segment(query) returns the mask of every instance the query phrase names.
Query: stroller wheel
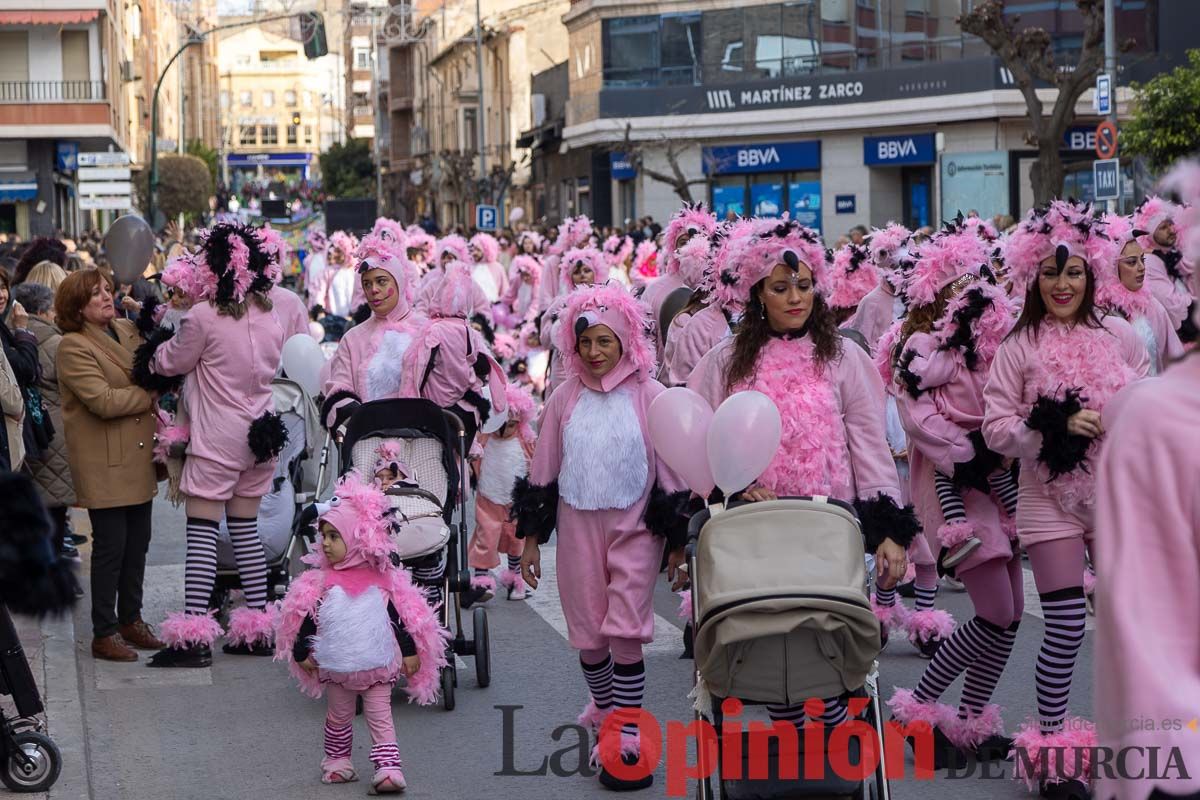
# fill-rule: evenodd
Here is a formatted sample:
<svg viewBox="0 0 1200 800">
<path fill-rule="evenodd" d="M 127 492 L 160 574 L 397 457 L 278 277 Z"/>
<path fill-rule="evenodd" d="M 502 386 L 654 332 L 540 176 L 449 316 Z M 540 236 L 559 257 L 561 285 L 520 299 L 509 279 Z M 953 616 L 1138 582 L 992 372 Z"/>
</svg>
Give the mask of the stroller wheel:
<svg viewBox="0 0 1200 800">
<path fill-rule="evenodd" d="M 453 711 L 456 705 L 455 698 L 455 694 L 454 665 L 441 668 L 441 687 L 443 698 L 443 704 L 446 711 Z"/>
<path fill-rule="evenodd" d="M 58 779 L 62 765 L 61 753 L 56 745 L 48 736 L 36 731 L 22 731 L 12 735 L 8 758 L 0 775 L 0 779 L 10 791 L 21 793 L 43 792 L 49 789 Z"/>
<path fill-rule="evenodd" d="M 480 688 L 486 688 L 490 683 L 490 641 L 488 619 L 486 610 L 482 608 L 476 608 L 473 614 L 473 633 L 474 655 L 477 683 Z"/>
</svg>

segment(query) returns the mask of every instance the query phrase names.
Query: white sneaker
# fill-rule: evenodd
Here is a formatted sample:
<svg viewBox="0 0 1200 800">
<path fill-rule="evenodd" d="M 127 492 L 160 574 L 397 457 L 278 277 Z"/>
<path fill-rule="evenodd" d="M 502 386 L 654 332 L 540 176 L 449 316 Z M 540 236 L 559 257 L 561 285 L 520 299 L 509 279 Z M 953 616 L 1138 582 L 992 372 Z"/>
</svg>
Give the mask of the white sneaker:
<svg viewBox="0 0 1200 800">
<path fill-rule="evenodd" d="M 511 601 L 522 601 L 526 599 L 528 594 L 527 585 L 522 581 L 521 581 L 508 588 L 507 599 Z"/>
<path fill-rule="evenodd" d="M 965 591 L 965 585 L 960 581 L 948 575 L 944 575 L 941 579 L 943 585 L 948 589 L 958 592 Z"/>
</svg>

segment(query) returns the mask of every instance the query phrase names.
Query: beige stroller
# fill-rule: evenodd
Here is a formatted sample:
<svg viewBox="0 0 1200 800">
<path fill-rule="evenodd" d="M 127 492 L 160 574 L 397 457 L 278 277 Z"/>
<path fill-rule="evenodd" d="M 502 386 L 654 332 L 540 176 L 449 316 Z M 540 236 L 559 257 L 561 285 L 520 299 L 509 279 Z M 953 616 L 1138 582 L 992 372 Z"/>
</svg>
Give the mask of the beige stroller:
<svg viewBox="0 0 1200 800">
<path fill-rule="evenodd" d="M 702 512 L 691 519 L 688 556 L 692 585 L 697 719 L 708 717 L 718 734 L 718 758 L 697 789 L 702 800 L 717 796 L 734 800 L 842 796 L 875 800 L 889 800 L 889 788 L 882 755 L 874 772 L 862 780 L 845 778 L 830 766 L 832 728 L 825 731 L 824 774 L 816 779 L 805 769 L 805 735 L 798 736 L 799 753 L 782 752 L 780 738 L 752 737 L 746 724 L 742 723 L 741 774 L 721 775 L 725 766 L 722 700 L 735 697 L 747 704 L 803 704 L 808 698 L 850 697 L 850 708 L 864 707 L 858 716 L 874 730 L 875 753 L 884 754 L 883 727 L 877 688 L 877 657 L 880 650 L 880 629 L 867 598 L 863 539 L 855 512 L 845 503 L 821 498 L 787 498 L 769 502 L 732 504 L 718 513 Z M 841 763 L 860 764 L 861 739 L 839 736 L 833 738 Z M 791 778 L 788 760 L 799 765 L 799 778 Z"/>
</svg>

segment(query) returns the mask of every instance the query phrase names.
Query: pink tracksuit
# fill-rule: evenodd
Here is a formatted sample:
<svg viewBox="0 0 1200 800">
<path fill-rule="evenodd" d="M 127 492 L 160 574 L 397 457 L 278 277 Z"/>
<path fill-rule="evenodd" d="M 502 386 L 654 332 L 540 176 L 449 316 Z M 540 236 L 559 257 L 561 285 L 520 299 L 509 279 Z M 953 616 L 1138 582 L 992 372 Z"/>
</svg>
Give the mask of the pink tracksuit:
<svg viewBox="0 0 1200 800">
<path fill-rule="evenodd" d="M 429 315 L 444 274 L 444 269 L 438 268 L 429 272 L 424 277 L 418 291 L 415 306 L 421 313 Z M 472 299 L 471 316 L 481 315 L 491 323 L 493 318 L 491 305 L 482 287 L 473 282 L 472 287 Z"/>
<path fill-rule="evenodd" d="M 160 375 L 187 375 L 184 402 L 191 419 L 191 433 L 181 481 L 182 491 L 189 496 L 223 502 L 235 496 L 260 497 L 267 493 L 274 470 L 273 460 L 256 465 L 246 437 L 252 422 L 272 409 L 271 383 L 280 363 L 285 330 L 276 311 L 262 311 L 251 300 L 241 319 L 220 315 L 210 302 L 197 303 L 188 313 L 175 336 L 156 349 L 151 368 Z"/>
<path fill-rule="evenodd" d="M 731 334 L 729 323 L 720 307 L 714 303 L 691 315 L 679 314 L 668 331 L 664 359 L 667 384 L 673 386 L 686 384 L 696 366 L 706 353 Z"/>
<path fill-rule="evenodd" d="M 1144 253 L 1144 261 L 1146 269 L 1146 287 L 1164 305 L 1174 330 L 1178 329 L 1185 319 L 1189 308 L 1195 299 L 1184 280 L 1171 278 L 1161 257 L 1151 250 Z M 1177 268 L 1186 275 L 1191 273 L 1190 265 L 1181 260 Z"/>
<path fill-rule="evenodd" d="M 883 283 L 887 278 L 881 278 L 881 282 L 862 299 L 855 313 L 845 325 L 862 335 L 873 353 L 879 339 L 899 316 L 896 312 L 896 298 L 894 294 L 886 290 Z"/>
<path fill-rule="evenodd" d="M 640 298 L 644 303 L 650 307 L 652 318 L 657 326 L 662 308 L 668 296 L 676 289 L 686 287 L 681 274 L 674 273 L 660 276 L 648 283 Z M 658 346 L 662 347 L 666 331 L 659 331 L 658 336 Z"/>
<path fill-rule="evenodd" d="M 1125 748 L 1148 748 L 1129 757 L 1131 772 L 1149 768 L 1150 748 L 1158 748 L 1157 759 L 1161 771 L 1172 748 L 1178 748 L 1191 778 L 1156 782 L 1151 779 L 1100 781 L 1095 797 L 1105 800 L 1145 800 L 1156 788 L 1173 795 L 1188 796 L 1200 791 L 1200 775 L 1196 770 L 1197 734 L 1186 727 L 1200 709 L 1200 630 L 1195 623 L 1195 610 L 1200 607 L 1200 501 L 1195 477 L 1200 473 L 1200 358 L 1192 356 L 1169 368 L 1165 375 L 1123 390 L 1104 413 L 1106 439 L 1099 461 L 1095 553 L 1098 582 L 1096 596 L 1095 691 L 1099 745 L 1121 751 Z"/>
</svg>

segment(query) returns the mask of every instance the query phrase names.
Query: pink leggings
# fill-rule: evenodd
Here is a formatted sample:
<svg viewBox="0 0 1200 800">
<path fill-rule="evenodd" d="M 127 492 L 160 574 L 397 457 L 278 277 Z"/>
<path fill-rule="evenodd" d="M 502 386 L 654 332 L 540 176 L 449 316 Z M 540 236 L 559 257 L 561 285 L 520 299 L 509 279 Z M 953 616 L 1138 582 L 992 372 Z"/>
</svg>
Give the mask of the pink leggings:
<svg viewBox="0 0 1200 800">
<path fill-rule="evenodd" d="M 1008 560 L 991 559 L 968 570 L 958 571 L 958 577 L 965 586 L 974 606 L 976 616 L 1001 628 L 1006 628 L 1023 617 L 1024 593 L 1021 562 L 1018 556 Z"/>
<path fill-rule="evenodd" d="M 609 642 L 609 648 L 587 649 L 580 651 L 581 659 L 587 664 L 598 664 L 605 661 L 611 651 L 614 663 L 625 664 L 633 664 L 643 660 L 642 644 L 639 640 L 623 638 L 611 638 Z"/>
<path fill-rule="evenodd" d="M 1087 545 L 1084 539 L 1078 536 L 1074 536 L 1067 538 L 1057 539 L 1030 544 L 1026 548 L 1034 576 L 1036 587 L 1039 594 L 1045 594 L 1067 588 L 1083 588 L 1083 577 L 1086 565 L 1085 557 Z"/>
<path fill-rule="evenodd" d="M 378 684 L 360 692 L 353 691 L 329 682 L 325 685 L 327 701 L 327 714 L 325 726 L 325 762 L 349 758 L 351 751 L 356 699 L 360 694 L 363 699 L 363 712 L 372 740 L 371 759 L 377 768 L 388 766 L 399 766 L 399 753 L 396 740 L 391 705 L 392 686 L 388 684 Z"/>
</svg>

